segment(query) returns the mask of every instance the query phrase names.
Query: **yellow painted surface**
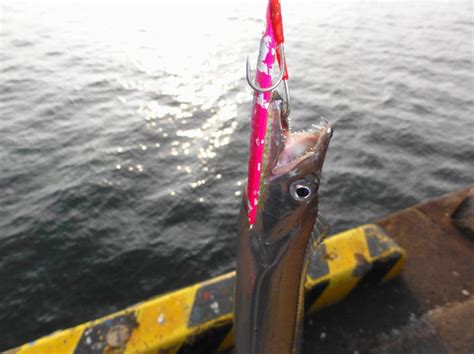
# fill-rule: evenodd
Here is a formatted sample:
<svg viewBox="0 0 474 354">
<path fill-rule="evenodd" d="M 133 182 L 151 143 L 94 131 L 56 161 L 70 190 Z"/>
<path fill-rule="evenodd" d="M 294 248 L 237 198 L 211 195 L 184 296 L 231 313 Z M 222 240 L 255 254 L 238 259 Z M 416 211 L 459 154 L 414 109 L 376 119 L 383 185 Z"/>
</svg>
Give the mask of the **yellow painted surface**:
<svg viewBox="0 0 474 354">
<path fill-rule="evenodd" d="M 329 285 L 310 310 L 314 311 L 338 302 L 347 296 L 353 288 L 357 285 L 359 278 L 353 275 L 354 270 L 358 264 L 357 260 L 360 255 L 367 259 L 369 258 L 369 254 L 365 240 L 365 234 L 362 228 L 358 228 L 332 237 L 325 242 L 326 248 L 326 259 L 329 266 L 329 274 L 325 277 L 330 280 Z"/>
<path fill-rule="evenodd" d="M 402 252 L 402 256 L 397 262 L 393 268 L 384 276 L 383 281 L 384 282 L 388 281 L 392 279 L 398 275 L 401 271 L 406 261 L 406 254 L 404 250 L 402 249 L 399 250 Z"/>
<path fill-rule="evenodd" d="M 149 352 L 153 351 L 156 352 L 156 346 L 164 348 L 172 347 L 181 338 L 187 333 L 186 323 L 183 323 L 183 318 L 188 318 L 190 309 L 197 287 L 197 285 L 186 289 L 165 295 L 162 297 L 153 299 L 137 306 L 136 311 L 137 321 L 139 324 L 138 328 L 133 331 L 126 347 L 125 353 Z"/>
<path fill-rule="evenodd" d="M 196 293 L 203 287 L 234 277 L 236 273 L 232 272 L 204 282 L 148 300 L 116 313 L 98 320 L 82 324 L 74 328 L 56 332 L 36 341 L 22 346 L 6 353 L 11 354 L 50 353 L 54 354 L 73 353 L 78 345 L 85 332 L 89 333 L 98 325 L 102 325 L 108 320 L 117 320 L 120 316 L 133 314 L 138 325 L 127 332 L 126 328 L 114 333 L 129 333 L 122 347 L 111 346 L 103 343 L 111 343 L 109 336 L 110 330 L 100 338 L 104 353 L 155 353 L 159 352 L 170 354 L 178 353 L 180 348 L 184 344 L 188 345 L 193 342 L 194 338 L 220 326 L 225 325 L 229 328 L 232 321 L 232 313 L 226 313 L 220 314 L 208 321 L 192 327 L 188 326 L 189 319 L 196 299 Z M 307 278 L 306 291 L 326 281 L 330 281 L 328 285 L 310 308 L 311 312 L 330 305 L 342 300 L 348 295 L 361 279 L 357 270 L 361 265 L 363 270 L 371 267 L 372 262 L 391 255 L 403 255 L 385 275 L 384 281 L 390 279 L 399 273 L 403 265 L 405 254 L 403 250 L 391 241 L 387 244 L 392 245 L 380 255 L 375 258 L 371 258 L 366 239 L 367 226 L 363 226 L 332 236 L 323 242 L 326 248 L 324 258 L 329 268 L 329 273 L 317 279 Z M 215 347 L 222 351 L 232 346 L 233 338 L 231 331 L 220 338 Z M 382 240 L 390 240 L 378 229 L 370 228 L 371 234 Z"/>
<path fill-rule="evenodd" d="M 78 341 L 82 334 L 85 326 L 82 325 L 74 328 L 54 333 L 50 335 L 24 345 L 11 353 L 7 350 L 6 354 L 11 354 L 15 353 L 22 354 L 55 353 L 73 353 Z"/>
<path fill-rule="evenodd" d="M 234 334 L 232 330 L 227 334 L 226 338 L 225 338 L 221 343 L 218 349 L 218 352 L 227 350 L 233 346 L 234 342 Z"/>
</svg>

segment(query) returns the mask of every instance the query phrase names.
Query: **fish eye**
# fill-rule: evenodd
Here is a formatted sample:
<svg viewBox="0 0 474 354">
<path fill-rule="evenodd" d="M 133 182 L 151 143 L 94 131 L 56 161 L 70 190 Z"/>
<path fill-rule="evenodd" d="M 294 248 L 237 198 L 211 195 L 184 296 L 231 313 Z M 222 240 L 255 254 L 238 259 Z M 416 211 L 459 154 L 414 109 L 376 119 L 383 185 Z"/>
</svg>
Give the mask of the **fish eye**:
<svg viewBox="0 0 474 354">
<path fill-rule="evenodd" d="M 307 201 L 312 196 L 314 189 L 314 184 L 306 180 L 298 180 L 300 181 L 296 181 L 291 184 L 289 190 L 290 194 L 294 200 L 299 201 Z"/>
<path fill-rule="evenodd" d="M 311 192 L 309 188 L 305 186 L 297 186 L 295 191 L 297 196 L 300 198 L 305 198 L 309 196 Z"/>
</svg>

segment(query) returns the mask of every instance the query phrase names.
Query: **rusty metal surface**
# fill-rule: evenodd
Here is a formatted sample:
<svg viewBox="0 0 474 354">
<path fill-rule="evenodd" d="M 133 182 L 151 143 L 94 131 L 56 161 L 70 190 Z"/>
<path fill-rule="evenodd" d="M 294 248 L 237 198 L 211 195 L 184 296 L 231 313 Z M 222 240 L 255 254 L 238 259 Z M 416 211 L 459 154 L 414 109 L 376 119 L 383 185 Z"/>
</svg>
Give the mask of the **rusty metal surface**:
<svg viewBox="0 0 474 354">
<path fill-rule="evenodd" d="M 405 353 L 441 353 L 470 354 L 474 353 L 474 325 L 472 320 L 474 311 L 474 242 L 453 224 L 451 217 L 455 211 L 467 197 L 474 195 L 474 185 L 466 188 L 423 203 L 388 216 L 377 223 L 407 252 L 407 261 L 401 277 L 380 287 L 368 289 L 362 286 L 350 295 L 346 301 L 325 310 L 308 319 L 305 325 L 305 354 L 322 353 L 340 354 L 382 353 L 386 354 Z"/>
<path fill-rule="evenodd" d="M 442 307 L 438 307 L 428 312 L 419 319 L 411 319 L 408 325 L 402 327 L 396 335 L 393 334 L 386 337 L 381 345 L 371 350 L 370 353 L 377 354 L 386 354 L 423 353 L 436 354 L 459 353 L 472 353 L 471 349 L 474 348 L 474 298 L 465 301 L 446 305 Z"/>
<path fill-rule="evenodd" d="M 474 186 L 460 191 L 448 194 L 440 198 L 431 200 L 409 209 L 402 211 L 384 219 L 378 223 L 403 247 L 407 250 L 408 258 L 402 278 L 412 293 L 414 297 L 420 300 L 420 306 L 425 312 L 437 306 L 442 306 L 448 302 L 461 301 L 467 299 L 462 290 L 468 291 L 471 295 L 474 291 L 474 243 L 463 235 L 452 223 L 451 216 L 468 195 L 474 195 Z"/>
</svg>

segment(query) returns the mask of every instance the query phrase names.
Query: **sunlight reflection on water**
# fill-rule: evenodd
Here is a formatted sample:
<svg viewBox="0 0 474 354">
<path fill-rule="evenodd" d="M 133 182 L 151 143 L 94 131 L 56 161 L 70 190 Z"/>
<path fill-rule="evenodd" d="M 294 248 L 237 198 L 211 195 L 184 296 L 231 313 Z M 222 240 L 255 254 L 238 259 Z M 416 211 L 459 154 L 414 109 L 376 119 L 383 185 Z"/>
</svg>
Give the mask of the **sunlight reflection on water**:
<svg viewBox="0 0 474 354">
<path fill-rule="evenodd" d="M 192 3 L 157 1 L 143 3 L 107 1 L 74 2 L 41 0 L 18 3 L 2 1 L 0 68 L 1 187 L 0 276 L 8 286 L 0 288 L 4 309 L 0 314 L 0 327 L 7 336 L 9 347 L 53 330 L 93 318 L 157 294 L 230 270 L 234 260 L 235 225 L 246 176 L 247 148 L 252 94 L 244 79 L 246 56 L 255 61 L 266 1 Z M 284 1 L 286 49 L 293 103 L 291 121 L 294 129 L 306 129 L 323 115 L 334 124 L 334 138 L 326 160 L 320 191 L 321 208 L 335 231 L 373 220 L 410 204 L 461 187 L 472 180 L 472 136 L 467 128 L 473 117 L 472 4 L 449 4 L 405 1 L 350 2 Z M 18 323 L 16 333 L 8 323 Z M 71 313 L 79 305 L 82 312 Z"/>
</svg>

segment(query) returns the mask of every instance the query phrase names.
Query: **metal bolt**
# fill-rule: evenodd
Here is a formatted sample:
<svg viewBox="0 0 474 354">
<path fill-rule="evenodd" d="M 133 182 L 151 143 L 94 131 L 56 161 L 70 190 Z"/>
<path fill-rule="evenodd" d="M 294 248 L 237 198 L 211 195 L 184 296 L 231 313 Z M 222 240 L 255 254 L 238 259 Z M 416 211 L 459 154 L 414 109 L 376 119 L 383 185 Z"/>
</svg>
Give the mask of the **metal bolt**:
<svg viewBox="0 0 474 354">
<path fill-rule="evenodd" d="M 122 324 L 117 324 L 119 325 L 112 326 L 109 330 L 106 335 L 106 340 L 107 344 L 111 347 L 116 348 L 124 347 L 130 337 L 130 330 L 127 326 Z"/>
</svg>

